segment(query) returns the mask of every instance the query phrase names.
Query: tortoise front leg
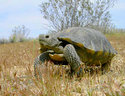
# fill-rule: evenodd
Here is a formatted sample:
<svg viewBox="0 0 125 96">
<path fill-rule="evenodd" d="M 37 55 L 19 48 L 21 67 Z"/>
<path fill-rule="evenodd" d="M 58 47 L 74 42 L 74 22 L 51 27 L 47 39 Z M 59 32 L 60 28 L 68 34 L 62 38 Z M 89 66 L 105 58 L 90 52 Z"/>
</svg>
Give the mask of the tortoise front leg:
<svg viewBox="0 0 125 96">
<path fill-rule="evenodd" d="M 41 71 L 44 66 L 43 64 L 45 64 L 45 62 L 51 61 L 56 65 L 67 65 L 69 64 L 65 61 L 58 61 L 52 60 L 52 57 L 51 59 L 50 54 L 53 55 L 51 54 L 55 54 L 53 50 L 49 50 L 47 51 L 46 51 L 41 54 L 36 58 L 35 57 L 34 64 L 34 76 L 37 77 L 42 78 L 42 76 Z"/>
<path fill-rule="evenodd" d="M 73 70 L 73 73 L 77 73 L 77 76 L 82 76 L 83 75 L 83 71 L 84 69 L 82 67 L 83 63 L 80 59 L 80 58 L 77 53 L 73 45 L 69 44 L 65 46 L 64 49 L 64 56 L 67 61 L 70 65 L 71 69 L 72 72 Z"/>
<path fill-rule="evenodd" d="M 53 53 L 53 51 L 49 50 L 47 51 L 46 51 L 41 54 L 36 58 L 35 57 L 34 64 L 34 76 L 37 77 L 39 76 L 41 79 L 41 75 L 42 77 L 40 70 L 41 72 L 41 68 L 42 68 L 44 63 L 51 60 L 51 58 L 49 56 L 50 53 Z"/>
</svg>

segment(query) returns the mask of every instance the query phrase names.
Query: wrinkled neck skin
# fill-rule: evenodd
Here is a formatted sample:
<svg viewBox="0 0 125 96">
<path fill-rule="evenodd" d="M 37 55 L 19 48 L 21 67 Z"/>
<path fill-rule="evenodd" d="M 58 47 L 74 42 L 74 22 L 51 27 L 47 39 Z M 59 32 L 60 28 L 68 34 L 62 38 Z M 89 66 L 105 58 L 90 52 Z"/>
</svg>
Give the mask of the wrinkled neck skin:
<svg viewBox="0 0 125 96">
<path fill-rule="evenodd" d="M 52 49 L 54 52 L 61 54 L 62 52 L 63 54 L 63 47 L 61 46 L 59 46 Z"/>
</svg>

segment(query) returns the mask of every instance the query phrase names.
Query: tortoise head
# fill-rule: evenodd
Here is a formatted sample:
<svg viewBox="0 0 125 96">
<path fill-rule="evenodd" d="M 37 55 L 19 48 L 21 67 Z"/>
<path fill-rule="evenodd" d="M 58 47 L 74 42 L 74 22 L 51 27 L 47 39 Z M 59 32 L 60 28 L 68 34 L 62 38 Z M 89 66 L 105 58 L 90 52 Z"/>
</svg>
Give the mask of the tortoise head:
<svg viewBox="0 0 125 96">
<path fill-rule="evenodd" d="M 39 41 L 41 48 L 40 50 L 42 51 L 40 52 L 48 50 L 52 50 L 57 53 L 62 53 L 62 51 L 63 47 L 61 46 L 60 45 L 62 41 L 60 41 L 55 37 L 50 36 L 52 35 L 45 35 L 41 34 L 43 35 L 39 35 Z"/>
<path fill-rule="evenodd" d="M 49 47 L 55 47 L 60 46 L 58 45 L 62 42 L 60 41 L 56 38 L 53 37 L 49 35 L 40 34 L 42 35 L 39 35 L 39 41 L 40 45 L 46 46 Z"/>
</svg>

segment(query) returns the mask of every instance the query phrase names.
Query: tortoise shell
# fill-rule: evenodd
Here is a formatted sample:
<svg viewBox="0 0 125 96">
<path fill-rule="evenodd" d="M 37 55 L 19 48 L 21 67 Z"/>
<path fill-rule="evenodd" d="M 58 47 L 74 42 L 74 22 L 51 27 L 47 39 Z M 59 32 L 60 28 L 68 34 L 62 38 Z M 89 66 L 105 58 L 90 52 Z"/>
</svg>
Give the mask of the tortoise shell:
<svg viewBox="0 0 125 96">
<path fill-rule="evenodd" d="M 82 27 L 71 27 L 73 28 L 69 28 L 62 31 L 54 34 L 55 35 L 52 35 L 53 38 L 57 38 L 60 41 L 62 41 L 62 46 L 64 46 L 68 44 L 72 44 L 75 48 L 78 54 L 82 60 L 83 61 L 88 63 L 89 62 L 91 63 L 95 61 L 95 63 L 99 62 L 100 61 L 102 63 L 108 62 L 106 61 L 110 59 L 116 54 L 117 54 L 117 53 L 113 47 L 112 47 L 110 43 L 102 33 L 96 30 L 88 28 Z"/>
</svg>

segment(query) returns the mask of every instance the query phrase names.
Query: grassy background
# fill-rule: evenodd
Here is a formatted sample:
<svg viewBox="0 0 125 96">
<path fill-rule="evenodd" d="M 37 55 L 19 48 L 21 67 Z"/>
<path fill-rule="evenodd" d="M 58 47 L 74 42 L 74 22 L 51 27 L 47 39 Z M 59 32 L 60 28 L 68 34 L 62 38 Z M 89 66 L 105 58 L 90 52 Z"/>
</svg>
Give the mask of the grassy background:
<svg viewBox="0 0 125 96">
<path fill-rule="evenodd" d="M 114 48 L 117 50 L 119 54 L 114 58 L 113 59 L 111 64 L 111 68 L 113 72 L 106 73 L 105 75 L 95 74 L 91 75 L 87 73 L 81 78 L 69 78 L 66 73 L 65 68 L 65 66 L 56 66 L 49 62 L 45 64 L 44 68 L 42 70 L 42 76 L 43 76 L 42 80 L 38 80 L 34 77 L 34 73 L 33 64 L 34 60 L 39 54 L 39 43 L 36 41 L 29 42 L 25 42 L 19 43 L 21 42 L 10 44 L 4 44 L 0 45 L 0 95 L 3 96 L 125 96 L 125 34 L 109 34 L 111 35 L 106 35 L 106 36 Z"/>
</svg>

